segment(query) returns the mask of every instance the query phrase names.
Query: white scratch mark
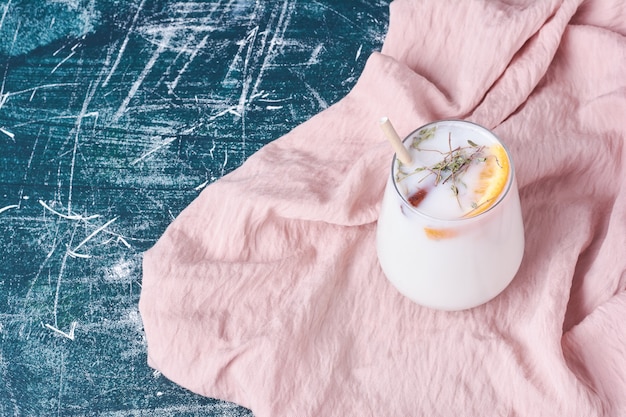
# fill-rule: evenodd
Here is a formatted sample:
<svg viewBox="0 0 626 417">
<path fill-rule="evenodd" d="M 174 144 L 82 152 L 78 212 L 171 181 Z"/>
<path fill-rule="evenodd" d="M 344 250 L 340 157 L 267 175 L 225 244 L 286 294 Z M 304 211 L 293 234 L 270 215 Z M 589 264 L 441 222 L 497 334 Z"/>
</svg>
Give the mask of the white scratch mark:
<svg viewBox="0 0 626 417">
<path fill-rule="evenodd" d="M 56 327 L 49 324 L 44 324 L 44 327 L 69 339 L 73 341 L 74 339 L 75 341 L 75 330 L 78 323 L 79 322 L 73 321 L 70 326 L 69 332 L 65 332 L 61 330 Z"/>
<path fill-rule="evenodd" d="M 238 50 L 232 60 L 225 77 L 222 83 L 225 87 L 231 84 L 236 84 L 236 81 L 231 81 L 232 77 L 233 79 L 232 73 L 241 71 L 241 64 L 243 51 L 246 46 L 248 46 L 248 51 L 246 55 L 246 59 L 244 61 L 244 69 L 243 67 L 244 73 L 247 67 L 248 62 L 252 52 L 250 46 L 254 41 L 258 32 L 258 25 L 249 31 L 245 39 L 244 39 L 236 43 L 239 45 Z"/>
<path fill-rule="evenodd" d="M 131 247 L 131 246 L 128 242 L 124 237 L 120 235 L 116 235 L 117 237 L 117 241 L 121 243 L 125 246 L 130 249 Z"/>
<path fill-rule="evenodd" d="M 309 59 L 306 64 L 308 66 L 319 63 L 319 56 L 323 49 L 324 45 L 319 43 L 313 51 Z"/>
<path fill-rule="evenodd" d="M 66 43 L 61 46 L 54 52 L 53 51 L 52 56 L 57 56 L 61 51 L 67 47 L 68 43 Z"/>
<path fill-rule="evenodd" d="M 49 206 L 43 201 L 42 200 L 38 200 L 39 203 L 46 209 L 52 213 L 62 218 L 70 220 L 82 220 L 82 221 L 94 219 L 100 217 L 100 215 L 95 215 L 84 217 L 86 216 L 78 215 L 66 215 L 59 212 L 53 209 Z"/>
<path fill-rule="evenodd" d="M 47 263 L 51 258 L 53 254 L 58 246 L 57 238 L 59 231 L 60 224 L 57 224 L 57 228 L 54 234 L 54 240 L 51 249 L 47 254 L 44 260 L 40 266 L 37 273 L 32 281 L 29 289 L 25 297 L 24 296 L 25 305 L 27 304 L 34 287 Z"/>
<path fill-rule="evenodd" d="M 268 94 L 266 93 L 261 96 L 262 97 L 258 100 L 259 102 L 268 103 L 266 107 L 272 107 L 272 104 L 274 104 L 274 107 L 280 108 L 284 107 L 282 105 L 280 106 L 276 105 L 279 103 L 284 103 L 289 101 L 292 100 L 292 96 L 281 98 L 275 98 L 277 99 L 268 98 Z"/>
<path fill-rule="evenodd" d="M 2 213 L 11 209 L 17 208 L 20 206 L 16 205 L 11 205 L 0 208 L 0 213 Z"/>
<path fill-rule="evenodd" d="M 213 121 L 226 114 L 232 114 L 236 116 L 241 117 L 241 112 L 240 114 L 237 110 L 237 106 L 232 106 L 228 108 L 215 114 L 210 116 L 205 122 L 205 123 Z"/>
<path fill-rule="evenodd" d="M 58 328 L 57 314 L 59 298 L 62 280 L 65 268 L 66 268 L 67 260 L 69 254 L 66 252 L 63 257 L 59 270 L 57 278 L 53 308 L 54 326 L 57 330 Z M 75 227 L 70 238 L 70 241 L 67 247 L 71 246 L 76 230 L 76 227 Z"/>
<path fill-rule="evenodd" d="M 29 125 L 36 124 L 43 122 L 49 122 L 54 120 L 69 119 L 75 119 L 89 117 L 94 117 L 95 121 L 94 122 L 94 126 L 97 121 L 99 114 L 97 111 L 95 111 L 81 115 L 74 115 L 60 116 L 50 117 L 43 119 L 34 119 L 14 125 L 14 127 L 20 127 Z M 62 156 L 69 154 L 69 150 L 61 155 Z"/>
<path fill-rule="evenodd" d="M 348 17 L 343 14 L 340 13 L 336 10 L 334 8 L 315 0 L 312 2 L 328 10 L 337 15 L 352 26 L 354 26 L 354 22 L 348 18 Z"/>
<path fill-rule="evenodd" d="M 282 106 L 269 105 L 265 107 L 267 108 L 265 109 L 270 110 L 276 110 L 281 109 L 284 107 Z"/>
<path fill-rule="evenodd" d="M 117 220 L 117 216 L 95 230 L 79 243 L 75 248 L 67 251 L 73 257 L 88 258 L 92 257 L 90 255 L 82 254 L 77 252 L 82 246 L 88 242 L 99 233 L 101 232 Z"/>
<path fill-rule="evenodd" d="M 169 78 L 171 74 L 173 66 L 177 63 L 180 57 L 184 55 L 190 53 L 186 45 L 178 51 L 177 55 L 172 59 L 167 67 L 162 73 L 162 75 L 156 84 L 160 85 L 164 82 L 168 89 L 168 94 L 173 95 L 175 91 L 171 87 L 172 83 L 168 81 L 163 81 Z M 196 100 L 197 102 L 197 95 Z M 179 72 L 180 74 L 180 69 Z"/>
<path fill-rule="evenodd" d="M 357 61 L 359 58 L 362 52 L 363 45 L 360 45 L 358 49 L 355 57 L 355 61 Z"/>
<path fill-rule="evenodd" d="M 223 163 L 221 169 L 221 176 L 223 177 L 225 174 L 225 170 L 227 165 L 228 159 L 228 152 L 225 152 L 225 155 Z"/>
<path fill-rule="evenodd" d="M 171 38 L 172 34 L 166 31 L 165 34 L 159 43 L 157 48 L 146 65 L 133 84 L 126 97 L 113 117 L 113 122 L 116 122 L 123 114 L 126 110 L 130 102 L 139 89 L 144 80 L 150 72 L 161 54 L 167 47 Z"/>
<path fill-rule="evenodd" d="M 212 138 L 212 146 L 209 152 L 211 159 L 214 159 L 214 153 L 213 155 L 215 148 L 216 150 L 216 143 L 214 138 Z"/>
<path fill-rule="evenodd" d="M 203 123 L 199 123 L 186 129 L 182 131 L 182 134 L 186 135 L 191 133 L 197 129 L 199 127 L 203 125 Z"/>
<path fill-rule="evenodd" d="M 60 87 L 75 86 L 79 85 L 79 83 L 49 83 L 51 84 L 46 84 L 34 87 L 31 87 L 26 89 L 13 92 L 8 92 L 7 94 L 11 96 L 16 95 L 27 93 L 36 90 L 46 88 Z"/>
<path fill-rule="evenodd" d="M 208 35 L 206 35 L 192 52 L 188 60 L 183 66 L 172 83 L 168 86 L 168 90 L 171 95 L 174 91 L 180 80 L 180 79 L 190 65 L 196 57 L 200 50 L 202 50 L 206 45 L 208 39 Z"/>
<path fill-rule="evenodd" d="M 15 134 L 2 127 L 0 127 L 0 132 L 4 134 L 13 140 L 15 139 Z"/>
<path fill-rule="evenodd" d="M 149 156 L 156 152 L 162 148 L 170 144 L 175 141 L 178 137 L 168 137 L 170 138 L 165 138 L 161 143 L 152 149 L 142 155 L 133 161 L 132 160 L 131 165 L 135 165 L 140 162 L 144 160 Z"/>
<path fill-rule="evenodd" d="M 245 106 L 247 99 L 249 89 L 252 81 L 252 77 L 248 75 L 249 62 L 252 55 L 253 47 L 259 29 L 256 25 L 248 34 L 244 43 L 240 47 L 237 54 L 233 60 L 229 69 L 229 73 L 233 67 L 234 68 L 235 64 L 238 60 L 237 58 L 242 51 L 243 45 L 247 44 L 248 48 L 243 65 L 244 82 L 238 104 L 237 110 L 242 116 L 245 112 Z"/>
<path fill-rule="evenodd" d="M 115 72 L 121 61 L 121 59 L 126 48 L 130 38 L 130 34 L 138 19 L 141 11 L 143 8 L 145 1 L 146 0 L 142 0 L 141 4 L 139 5 L 137 10 L 134 16 L 131 24 L 128 30 L 125 38 L 119 50 L 115 61 L 109 72 L 102 85 L 104 88 L 108 83 L 113 73 Z"/>
<path fill-rule="evenodd" d="M 52 69 L 51 74 L 52 74 L 62 65 L 68 60 L 75 55 L 75 51 L 71 51 L 71 53 L 62 60 Z"/>
<path fill-rule="evenodd" d="M 307 82 L 304 83 L 307 89 L 317 101 L 320 106 L 322 109 L 326 109 L 328 107 L 328 103 L 323 99 L 319 93 L 319 92 L 312 88 Z"/>
<path fill-rule="evenodd" d="M 95 115 L 97 121 L 97 112 L 86 113 L 91 100 L 94 96 L 99 83 L 99 79 L 94 83 L 90 83 L 88 90 L 82 105 L 81 110 L 77 118 L 74 129 L 75 131 L 74 143 L 72 151 L 72 157 L 70 169 L 68 199 L 68 215 L 71 215 L 73 186 L 74 174 L 79 140 L 79 136 L 83 120 L 85 117 Z"/>
<path fill-rule="evenodd" d="M 68 248 L 67 251 L 70 256 L 74 258 L 78 258 L 87 259 L 91 258 L 91 255 L 79 253 L 77 253 Z"/>
<path fill-rule="evenodd" d="M 0 108 L 6 100 L 4 96 L 4 89 L 6 82 L 8 72 L 9 64 L 9 60 L 7 60 L 5 66 L 3 77 L 2 85 L 0 87 Z M 13 50 L 21 24 L 21 20 L 18 20 L 11 45 L 10 50 L 11 51 Z M 10 2 L 5 9 L 2 20 L 4 21 L 4 16 L 8 9 Z"/>
<path fill-rule="evenodd" d="M 278 22 L 274 31 L 274 34 L 271 40 L 263 62 L 261 66 L 259 74 L 255 82 L 252 92 L 253 96 L 257 92 L 265 72 L 277 54 L 275 51 L 276 46 L 284 39 L 284 35 L 288 25 L 289 25 L 291 18 L 291 14 L 288 14 L 289 4 L 290 6 L 289 0 L 285 0 L 282 7 Z"/>
<path fill-rule="evenodd" d="M 14 92 L 1 93 L 4 89 L 4 81 L 3 85 L 0 91 L 0 109 L 6 103 L 9 97 L 21 94 L 27 93 L 31 93 L 31 99 L 37 90 L 41 88 L 61 87 L 68 86 L 73 86 L 78 84 L 76 83 L 62 83 L 48 84 Z"/>
<path fill-rule="evenodd" d="M 1 30 L 4 23 L 5 18 L 8 12 L 12 0 L 9 0 L 6 5 L 1 18 L 0 19 L 0 30 Z"/>
<path fill-rule="evenodd" d="M 35 142 L 32 149 L 28 162 L 27 166 L 24 172 L 23 180 L 23 184 L 27 184 L 28 174 L 31 169 L 32 163 L 35 153 L 35 151 L 39 142 L 39 138 L 43 127 L 41 127 L 35 139 Z M 22 200 L 26 200 L 28 196 L 24 196 L 24 186 L 20 186 L 19 197 L 20 201 L 19 204 L 21 207 Z"/>
<path fill-rule="evenodd" d="M 241 116 L 241 150 L 245 157 L 247 142 L 247 132 L 246 105 L 253 101 L 254 98 L 260 95 L 259 88 L 264 77 L 266 69 L 270 66 L 277 54 L 276 49 L 278 45 L 282 43 L 286 29 L 289 24 L 291 17 L 289 0 L 284 0 L 275 28 L 271 28 L 274 17 L 271 18 L 267 28 L 263 33 L 261 40 L 260 50 L 259 54 L 265 55 L 253 85 L 252 82 L 252 77 L 249 73 L 249 63 L 258 27 L 253 30 L 248 38 L 248 51 L 244 63 L 244 82 L 237 109 Z M 273 35 L 269 42 L 269 45 L 265 51 L 266 38 L 271 31 Z"/>
<path fill-rule="evenodd" d="M 55 202 L 59 201 L 60 203 L 62 192 L 61 193 L 62 188 L 62 181 L 61 170 L 62 172 L 61 162 L 59 161 L 57 169 L 57 185 L 55 193 L 54 200 Z"/>
<path fill-rule="evenodd" d="M 209 180 L 207 180 L 202 183 L 194 188 L 195 191 L 199 191 L 207 186 L 209 182 Z"/>
<path fill-rule="evenodd" d="M 241 113 L 237 111 L 237 109 L 233 107 L 227 110 L 227 113 L 232 114 L 236 116 L 241 117 L 242 115 Z M 216 118 L 214 117 L 209 120 L 213 120 Z"/>
<path fill-rule="evenodd" d="M 108 230 L 104 230 L 101 232 L 110 235 L 112 235 L 112 237 L 106 240 L 101 244 L 105 245 L 115 241 L 116 243 L 120 243 L 130 249 L 132 247 L 128 242 L 123 236 Z M 83 258 L 89 258 L 92 256 L 83 254 L 77 253 L 70 253 L 71 256 Z"/>
</svg>

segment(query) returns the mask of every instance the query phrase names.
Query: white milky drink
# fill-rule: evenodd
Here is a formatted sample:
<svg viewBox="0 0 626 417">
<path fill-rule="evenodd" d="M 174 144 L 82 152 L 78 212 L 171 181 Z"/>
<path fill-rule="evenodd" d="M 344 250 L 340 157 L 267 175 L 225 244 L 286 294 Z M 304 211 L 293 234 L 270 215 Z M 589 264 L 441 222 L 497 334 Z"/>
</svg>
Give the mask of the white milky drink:
<svg viewBox="0 0 626 417">
<path fill-rule="evenodd" d="M 466 121 L 446 120 L 431 123 L 416 130 L 403 141 L 413 160 L 410 165 L 403 164 L 394 156 L 379 216 L 377 228 L 377 249 L 380 264 L 387 278 L 401 293 L 417 303 L 428 307 L 445 310 L 460 310 L 474 307 L 489 301 L 505 289 L 514 277 L 520 265 L 524 250 L 524 233 L 520 203 L 512 162 L 504 146 L 492 132 L 478 125 Z"/>
</svg>

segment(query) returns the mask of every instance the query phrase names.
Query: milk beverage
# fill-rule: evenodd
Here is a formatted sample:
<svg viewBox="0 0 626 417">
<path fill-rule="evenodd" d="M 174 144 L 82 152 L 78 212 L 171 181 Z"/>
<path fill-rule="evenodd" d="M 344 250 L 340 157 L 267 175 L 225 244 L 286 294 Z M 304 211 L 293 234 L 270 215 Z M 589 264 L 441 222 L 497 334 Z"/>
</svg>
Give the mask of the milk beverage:
<svg viewBox="0 0 626 417">
<path fill-rule="evenodd" d="M 494 134 L 479 125 L 464 121 L 446 120 L 431 123 L 416 130 L 403 141 L 413 160 L 411 164 L 402 164 L 397 158 L 393 158 L 377 226 L 377 248 L 380 264 L 389 281 L 403 294 L 417 303 L 432 308 L 447 310 L 460 310 L 474 307 L 489 301 L 505 289 L 514 277 L 520 265 L 524 250 L 524 233 L 520 203 L 513 165 L 507 150 Z"/>
</svg>

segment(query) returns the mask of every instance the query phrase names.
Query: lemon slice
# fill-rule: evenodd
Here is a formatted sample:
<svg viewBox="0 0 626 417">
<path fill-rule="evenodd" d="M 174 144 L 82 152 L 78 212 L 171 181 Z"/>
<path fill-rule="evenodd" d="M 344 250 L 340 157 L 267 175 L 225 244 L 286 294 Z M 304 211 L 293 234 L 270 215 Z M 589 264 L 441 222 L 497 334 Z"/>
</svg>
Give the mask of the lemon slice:
<svg viewBox="0 0 626 417">
<path fill-rule="evenodd" d="M 484 167 L 480 173 L 477 187 L 474 191 L 475 201 L 474 208 L 464 216 L 469 217 L 475 216 L 489 209 L 495 203 L 507 184 L 510 170 L 510 162 L 507 153 L 503 146 L 498 143 L 489 147 L 490 154 L 485 158 Z"/>
</svg>

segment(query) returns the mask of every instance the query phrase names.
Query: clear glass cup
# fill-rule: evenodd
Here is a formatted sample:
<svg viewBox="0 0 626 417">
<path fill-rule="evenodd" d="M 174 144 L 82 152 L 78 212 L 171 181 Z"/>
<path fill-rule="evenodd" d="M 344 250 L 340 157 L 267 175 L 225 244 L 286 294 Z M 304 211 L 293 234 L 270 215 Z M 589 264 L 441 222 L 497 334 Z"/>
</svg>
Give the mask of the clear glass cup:
<svg viewBox="0 0 626 417">
<path fill-rule="evenodd" d="M 401 164 L 394 155 L 380 211 L 377 227 L 377 251 L 380 264 L 388 280 L 404 295 L 420 305 L 441 310 L 463 310 L 483 304 L 500 294 L 512 281 L 520 266 L 524 250 L 524 230 L 518 190 L 512 161 L 506 147 L 492 132 L 474 123 L 456 120 L 441 120 L 420 127 L 404 139 L 405 147 L 420 132 L 436 129 L 437 136 L 429 140 L 449 142 L 452 136 L 468 139 L 471 144 L 500 144 L 506 152 L 509 162 L 508 178 L 499 196 L 487 209 L 478 214 L 458 217 L 438 216 L 439 208 L 443 214 L 446 208 L 431 204 L 427 212 L 409 203 L 408 191 L 396 178 L 397 170 Z"/>
</svg>

